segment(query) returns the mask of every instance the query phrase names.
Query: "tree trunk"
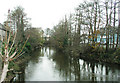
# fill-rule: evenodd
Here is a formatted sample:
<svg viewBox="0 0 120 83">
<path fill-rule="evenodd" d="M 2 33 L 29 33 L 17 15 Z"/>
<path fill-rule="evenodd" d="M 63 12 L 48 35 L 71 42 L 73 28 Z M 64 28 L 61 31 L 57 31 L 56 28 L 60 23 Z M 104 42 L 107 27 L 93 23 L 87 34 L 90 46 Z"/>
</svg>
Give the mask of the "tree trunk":
<svg viewBox="0 0 120 83">
<path fill-rule="evenodd" d="M 97 40 L 97 35 L 96 30 L 97 18 L 97 2 L 95 2 L 95 11 L 94 24 L 94 32 L 95 40 L 94 40 L 96 44 Z"/>
<path fill-rule="evenodd" d="M 116 20 L 115 22 L 116 18 L 115 19 L 116 15 L 116 0 L 115 0 L 114 7 L 114 18 L 113 27 L 115 30 L 115 24 Z M 114 47 L 115 36 L 114 38 L 115 35 L 113 31 L 113 33 L 113 49 Z"/>
<path fill-rule="evenodd" d="M 7 60 L 4 64 L 4 66 L 2 72 L 0 83 L 4 81 L 7 75 L 8 68 L 9 62 Z"/>
<path fill-rule="evenodd" d="M 120 0 L 119 0 L 118 7 L 118 20 L 119 22 L 117 34 L 117 44 L 116 46 L 117 48 L 120 40 L 119 39 L 119 37 L 120 25 Z"/>
<path fill-rule="evenodd" d="M 108 2 L 105 3 L 106 13 L 106 26 L 105 24 L 106 32 L 106 51 L 108 51 L 109 45 L 109 35 L 108 22 Z"/>
<path fill-rule="evenodd" d="M 3 82 L 5 79 L 6 78 L 8 69 L 9 62 L 8 59 L 9 61 L 8 51 L 7 47 L 8 48 L 6 44 L 5 49 L 5 58 L 3 68 L 1 78 L 0 82 Z"/>
<path fill-rule="evenodd" d="M 112 16 L 112 4 L 113 4 L 112 0 L 111 0 L 111 4 L 109 17 L 109 25 L 111 25 L 107 28 L 111 28 Z M 109 29 L 108 30 L 108 40 L 110 45 L 110 49 L 112 45 L 111 42 L 111 35 Z M 109 35 L 110 35 L 110 36 L 109 37 Z"/>
</svg>

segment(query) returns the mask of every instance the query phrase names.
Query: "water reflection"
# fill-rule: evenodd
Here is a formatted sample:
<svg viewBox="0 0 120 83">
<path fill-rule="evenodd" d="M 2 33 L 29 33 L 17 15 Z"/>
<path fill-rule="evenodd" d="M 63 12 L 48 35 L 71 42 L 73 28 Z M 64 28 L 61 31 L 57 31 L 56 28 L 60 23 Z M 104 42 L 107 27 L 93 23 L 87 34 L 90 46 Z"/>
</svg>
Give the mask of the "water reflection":
<svg viewBox="0 0 120 83">
<path fill-rule="evenodd" d="M 118 67 L 118 66 L 111 65 L 107 65 L 99 64 L 98 63 L 85 61 L 81 59 L 76 58 L 66 57 L 69 55 L 66 55 L 66 56 L 61 53 L 56 52 L 60 55 L 58 56 L 57 57 L 55 53 L 53 56 L 54 61 L 56 64 L 55 68 L 58 70 L 61 77 L 64 77 L 64 80 L 68 81 L 68 80 L 72 81 L 76 80 L 85 81 L 118 81 L 118 73 L 120 73 L 120 71 Z M 110 67 L 113 66 L 115 67 Z"/>
<path fill-rule="evenodd" d="M 100 64 L 94 62 L 86 61 L 83 60 L 78 58 L 73 58 L 69 55 L 65 54 L 61 52 L 58 52 L 53 49 L 49 47 L 45 47 L 40 50 L 36 51 L 33 53 L 32 54 L 33 57 L 28 63 L 24 64 L 24 67 L 26 68 L 21 68 L 22 74 L 18 75 L 18 80 L 21 81 L 78 81 L 76 80 L 81 81 L 118 81 L 119 79 L 118 75 L 120 72 L 120 67 L 116 65 Z"/>
</svg>

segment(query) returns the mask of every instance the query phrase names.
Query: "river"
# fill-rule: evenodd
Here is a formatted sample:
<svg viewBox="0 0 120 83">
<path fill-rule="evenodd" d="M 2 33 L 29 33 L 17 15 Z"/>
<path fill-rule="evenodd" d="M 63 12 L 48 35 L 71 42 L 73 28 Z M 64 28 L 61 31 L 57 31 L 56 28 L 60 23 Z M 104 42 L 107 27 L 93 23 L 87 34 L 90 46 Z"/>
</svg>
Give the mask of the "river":
<svg viewBox="0 0 120 83">
<path fill-rule="evenodd" d="M 118 65 L 107 64 L 99 63 L 88 61 L 86 61 L 82 59 L 76 59 L 68 57 L 70 55 L 66 55 L 63 53 L 55 51 L 56 50 L 50 47 L 44 47 L 36 51 L 31 54 L 32 58 L 32 59 L 22 65 L 21 66 L 21 70 L 22 74 L 17 74 L 16 76 L 16 80 L 19 81 L 119 81 L 120 79 L 120 66 Z"/>
</svg>

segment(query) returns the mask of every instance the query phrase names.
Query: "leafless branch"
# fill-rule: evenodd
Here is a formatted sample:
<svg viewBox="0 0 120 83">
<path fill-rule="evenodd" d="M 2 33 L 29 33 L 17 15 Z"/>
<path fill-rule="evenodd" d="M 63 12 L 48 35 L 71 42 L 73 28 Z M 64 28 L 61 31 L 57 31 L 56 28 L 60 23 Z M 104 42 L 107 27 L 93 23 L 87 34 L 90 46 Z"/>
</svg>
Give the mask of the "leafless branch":
<svg viewBox="0 0 120 83">
<path fill-rule="evenodd" d="M 14 57 L 12 60 L 16 59 L 23 55 L 25 52 L 24 52 L 19 55 Z"/>
<path fill-rule="evenodd" d="M 21 53 L 23 50 L 23 49 L 25 46 L 29 38 L 29 36 L 28 36 L 22 48 L 18 54 L 13 58 L 13 60 L 17 58 L 15 57 L 19 57 L 17 56 L 21 55 Z"/>
<path fill-rule="evenodd" d="M 8 53 L 9 54 L 10 53 L 15 42 L 17 32 L 16 31 L 14 37 L 13 42 Z"/>
</svg>

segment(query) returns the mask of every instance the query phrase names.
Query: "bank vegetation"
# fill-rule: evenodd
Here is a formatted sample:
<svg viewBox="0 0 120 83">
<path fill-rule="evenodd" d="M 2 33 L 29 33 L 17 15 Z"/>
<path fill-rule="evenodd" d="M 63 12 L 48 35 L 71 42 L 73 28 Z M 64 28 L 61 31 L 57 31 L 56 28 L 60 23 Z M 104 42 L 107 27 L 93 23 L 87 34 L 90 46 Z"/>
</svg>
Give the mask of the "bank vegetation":
<svg viewBox="0 0 120 83">
<path fill-rule="evenodd" d="M 51 45 L 57 48 L 58 50 L 71 53 L 71 54 L 75 54 L 75 56 L 87 59 L 101 61 L 99 62 L 104 62 L 115 63 L 120 64 L 120 52 L 119 41 L 120 35 L 119 37 L 120 31 L 120 23 L 118 18 L 120 15 L 120 11 L 118 11 L 120 8 L 118 8 L 119 6 L 119 1 L 117 0 L 104 0 L 106 1 L 98 0 L 94 0 L 92 1 L 85 1 L 78 6 L 75 10 L 75 13 L 70 14 L 69 16 L 65 16 L 65 18 L 58 23 L 51 31 L 50 38 Z"/>
<path fill-rule="evenodd" d="M 2 27 L 1 27 L 3 31 L 1 31 L 3 35 L 2 39 L 0 39 L 0 68 L 3 70 L 0 70 L 0 83 L 4 81 L 11 81 L 9 80 L 13 78 L 12 76 L 14 76 L 15 72 L 19 71 L 19 65 L 17 65 L 23 61 L 23 62 L 28 59 L 29 59 L 30 55 L 31 52 L 35 50 L 37 49 L 35 48 L 40 48 L 44 42 L 42 38 L 43 32 L 42 28 L 32 27 L 30 23 L 30 18 L 27 18 L 27 14 L 24 12 L 24 8 L 23 8 L 19 6 L 12 10 L 8 10 L 8 13 L 6 21 L 3 23 Z"/>
</svg>

